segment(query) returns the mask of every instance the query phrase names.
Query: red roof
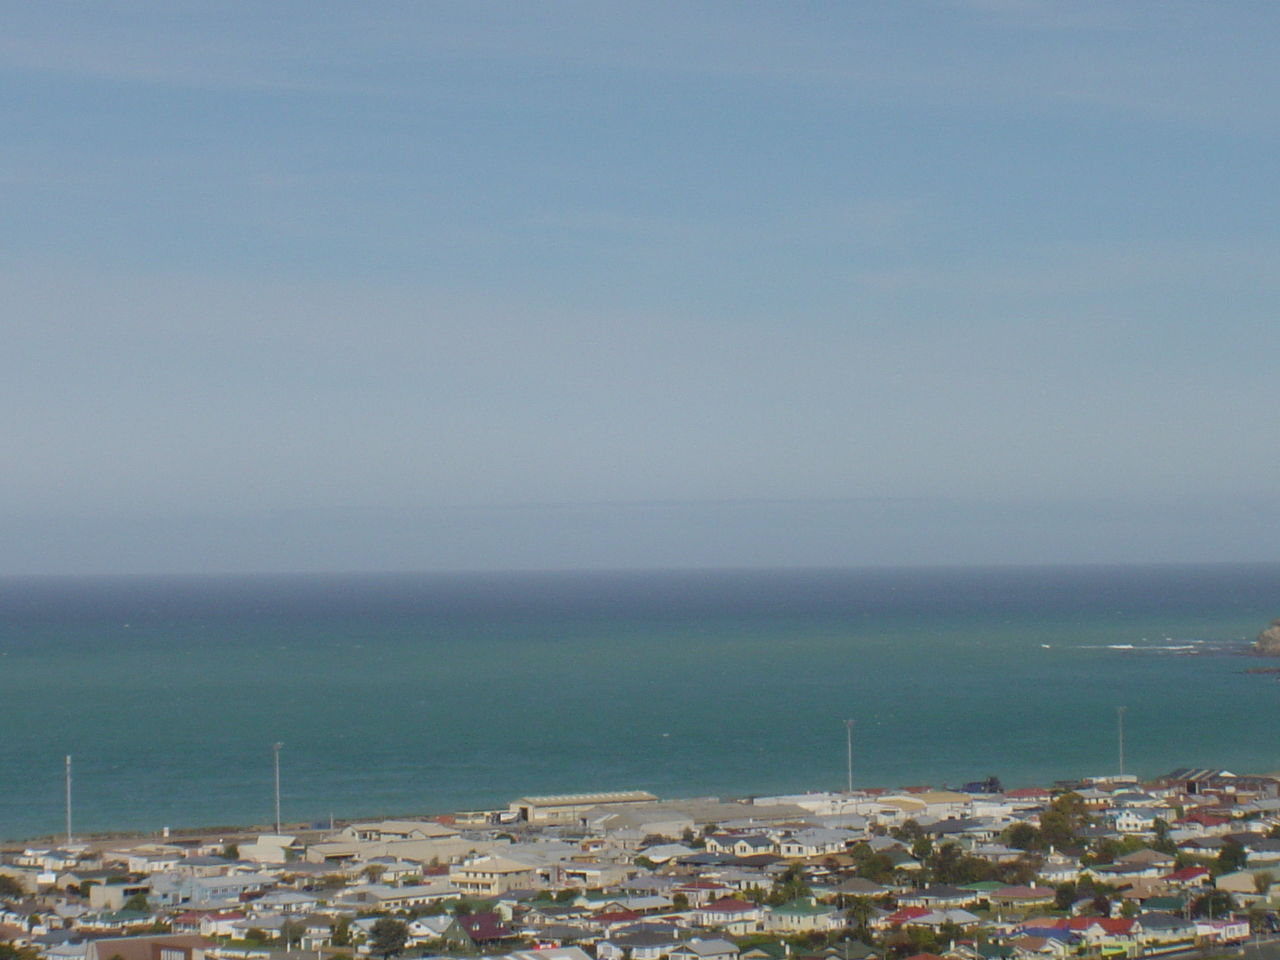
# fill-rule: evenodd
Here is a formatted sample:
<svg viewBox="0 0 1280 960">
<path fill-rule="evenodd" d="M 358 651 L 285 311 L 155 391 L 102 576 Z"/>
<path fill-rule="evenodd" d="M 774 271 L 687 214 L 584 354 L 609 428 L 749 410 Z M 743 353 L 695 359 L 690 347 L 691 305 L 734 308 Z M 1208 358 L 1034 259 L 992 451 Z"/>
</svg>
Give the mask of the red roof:
<svg viewBox="0 0 1280 960">
<path fill-rule="evenodd" d="M 924 907 L 902 907 L 886 918 L 887 922 L 891 925 L 899 925 L 908 921 L 920 918 L 935 911 Z"/>
<path fill-rule="evenodd" d="M 626 910 L 620 910 L 596 915 L 594 919 L 598 922 L 611 923 L 632 922 L 641 919 L 642 915 L 634 911 Z"/>
<path fill-rule="evenodd" d="M 1231 818 L 1226 816 L 1217 815 L 1206 812 L 1192 812 L 1184 817 L 1178 822 L 1189 823 L 1196 823 L 1201 825 L 1210 827 L 1223 825 L 1231 822 Z"/>
<path fill-rule="evenodd" d="M 1050 796 L 1048 791 L 1041 788 L 1032 787 L 1030 788 L 1023 788 L 1007 791 L 1005 794 L 1006 798 L 1021 799 L 1033 799 L 1046 798 Z"/>
<path fill-rule="evenodd" d="M 473 941 L 498 940 L 508 938 L 512 936 L 510 929 L 503 924 L 498 914 L 491 912 L 484 912 L 456 918 L 458 922 Z"/>
<path fill-rule="evenodd" d="M 1190 866 L 1177 870 L 1165 876 L 1164 879 L 1185 882 L 1194 880 L 1210 876 L 1210 871 L 1206 868 L 1202 866 Z"/>
</svg>

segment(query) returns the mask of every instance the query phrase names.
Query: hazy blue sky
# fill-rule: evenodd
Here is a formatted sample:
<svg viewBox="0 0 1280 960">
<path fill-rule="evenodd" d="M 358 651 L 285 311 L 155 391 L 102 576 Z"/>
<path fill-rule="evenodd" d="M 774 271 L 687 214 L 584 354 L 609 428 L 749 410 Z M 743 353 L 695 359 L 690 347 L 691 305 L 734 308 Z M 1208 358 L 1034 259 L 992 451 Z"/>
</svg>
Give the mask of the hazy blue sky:
<svg viewBox="0 0 1280 960">
<path fill-rule="evenodd" d="M 1274 559 L 1280 539 L 1280 190 L 1280 3 L 1164 0 L 1018 0 L 691 2 L 81 2 L 0 0 L 0 239 L 4 320 L 0 343 L 0 571 L 347 569 Z"/>
</svg>

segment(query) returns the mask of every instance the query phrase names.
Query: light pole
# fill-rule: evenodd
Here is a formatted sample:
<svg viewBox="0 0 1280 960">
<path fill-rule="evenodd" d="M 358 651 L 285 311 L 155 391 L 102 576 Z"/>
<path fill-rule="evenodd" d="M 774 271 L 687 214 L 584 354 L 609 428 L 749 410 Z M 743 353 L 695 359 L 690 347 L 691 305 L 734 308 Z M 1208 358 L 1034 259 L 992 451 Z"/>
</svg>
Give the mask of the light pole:
<svg viewBox="0 0 1280 960">
<path fill-rule="evenodd" d="M 1117 706 L 1117 713 L 1118 746 L 1119 774 L 1124 777 L 1125 769 L 1124 721 L 1125 712 L 1127 708 L 1124 706 Z"/>
<path fill-rule="evenodd" d="M 72 825 L 72 759 L 70 755 L 66 755 L 65 760 L 65 824 L 66 842 L 69 846 L 73 840 Z"/>
<path fill-rule="evenodd" d="M 278 836 L 282 831 L 281 817 L 280 786 L 280 751 L 283 744 L 278 742 L 273 745 L 274 765 L 275 832 Z"/>
<path fill-rule="evenodd" d="M 852 746 L 853 719 L 846 719 L 845 723 L 846 729 L 847 776 L 846 786 L 847 792 L 852 793 L 852 786 L 853 782 L 852 771 L 852 761 L 853 757 Z"/>
</svg>

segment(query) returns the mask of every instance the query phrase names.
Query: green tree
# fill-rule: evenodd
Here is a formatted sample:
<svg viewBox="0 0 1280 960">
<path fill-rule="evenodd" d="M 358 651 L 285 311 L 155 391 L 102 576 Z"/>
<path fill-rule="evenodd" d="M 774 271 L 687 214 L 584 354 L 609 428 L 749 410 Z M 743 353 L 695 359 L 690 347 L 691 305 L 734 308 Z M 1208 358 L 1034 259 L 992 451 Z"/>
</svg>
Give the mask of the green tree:
<svg viewBox="0 0 1280 960">
<path fill-rule="evenodd" d="M 802 898 L 811 896 L 812 892 L 803 875 L 803 870 L 800 864 L 793 863 L 777 878 L 768 898 L 768 902 L 773 905 L 778 905 Z"/>
<path fill-rule="evenodd" d="M 280 935 L 285 945 L 286 950 L 290 949 L 292 944 L 299 943 L 306 932 L 307 928 L 306 924 L 299 920 L 290 919 L 281 924 Z"/>
<path fill-rule="evenodd" d="M 910 852 L 912 857 L 923 862 L 934 852 L 934 844 L 932 839 L 928 835 L 921 834 L 912 842 Z"/>
<path fill-rule="evenodd" d="M 351 920 L 347 917 L 340 917 L 331 927 L 331 941 L 333 946 L 340 947 L 345 947 L 350 946 L 352 942 L 351 935 Z"/>
<path fill-rule="evenodd" d="M 1039 830 L 1031 824 L 1023 822 L 1018 822 L 1011 825 L 1003 831 L 1002 838 L 1005 844 L 1011 848 L 1023 850 L 1042 849 L 1042 838 Z"/>
<path fill-rule="evenodd" d="M 874 904 L 870 898 L 862 896 L 856 896 L 851 899 L 846 914 L 846 918 L 856 937 L 866 941 L 870 936 L 869 923 L 874 913 Z"/>
<path fill-rule="evenodd" d="M 1155 839 L 1151 845 L 1153 849 L 1176 857 L 1178 850 L 1176 843 L 1169 837 L 1170 829 L 1169 823 L 1162 818 L 1156 818 L 1154 825 Z"/>
<path fill-rule="evenodd" d="M 129 897 L 122 905 L 124 910 L 145 913 L 150 913 L 150 907 L 149 902 L 145 893 L 139 892 Z"/>
<path fill-rule="evenodd" d="M 1254 874 L 1253 881 L 1256 892 L 1261 895 L 1266 896 L 1274 881 L 1274 875 L 1267 871 L 1261 871 Z"/>
<path fill-rule="evenodd" d="M 4 874 L 0 874 L 0 899 L 19 899 L 25 895 L 25 891 L 22 885 L 15 877 Z"/>
<path fill-rule="evenodd" d="M 1069 911 L 1077 899 L 1077 887 L 1075 883 L 1067 881 L 1061 884 L 1056 887 L 1054 905 L 1057 910 L 1064 911 Z"/>
<path fill-rule="evenodd" d="M 232 861 L 239 860 L 239 849 L 237 844 L 233 843 L 229 843 L 223 846 L 222 855 L 224 858 Z"/>
<path fill-rule="evenodd" d="M 1040 817 L 1040 832 L 1043 843 L 1047 846 L 1071 848 L 1077 847 L 1079 843 L 1079 830 L 1089 822 L 1082 798 L 1077 793 L 1067 792 L 1053 799 L 1046 810 Z"/>
<path fill-rule="evenodd" d="M 1220 890 L 1212 890 L 1195 899 L 1191 905 L 1191 912 L 1193 917 L 1221 918 L 1225 916 L 1234 909 L 1234 902 L 1230 893 Z"/>
<path fill-rule="evenodd" d="M 672 897 L 672 904 L 673 908 L 680 911 L 689 909 L 689 900 L 687 894 L 680 892 L 676 892 Z"/>
<path fill-rule="evenodd" d="M 1215 875 L 1219 875 L 1236 871 L 1241 869 L 1246 865 L 1248 855 L 1242 844 L 1234 839 L 1228 839 L 1220 849 L 1214 864 L 1213 871 Z"/>
<path fill-rule="evenodd" d="M 371 929 L 370 949 L 372 953 L 385 958 L 400 955 L 408 941 L 408 926 L 402 921 L 387 917 L 383 917 L 375 922 Z"/>
</svg>

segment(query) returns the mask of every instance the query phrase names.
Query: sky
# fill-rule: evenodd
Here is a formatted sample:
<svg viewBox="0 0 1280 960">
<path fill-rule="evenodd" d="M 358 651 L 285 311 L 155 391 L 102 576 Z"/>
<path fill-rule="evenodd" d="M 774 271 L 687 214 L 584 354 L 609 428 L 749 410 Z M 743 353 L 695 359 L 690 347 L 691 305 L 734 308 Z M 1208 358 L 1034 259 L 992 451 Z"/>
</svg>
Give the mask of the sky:
<svg viewBox="0 0 1280 960">
<path fill-rule="evenodd" d="M 1272 561 L 1280 542 L 1279 195 L 1275 188 L 1280 140 L 1280 4 L 1064 0 L 493 2 L 89 2 L 0 0 L 0 304 L 0 574 L 895 565 L 903 564 Z"/>
</svg>

